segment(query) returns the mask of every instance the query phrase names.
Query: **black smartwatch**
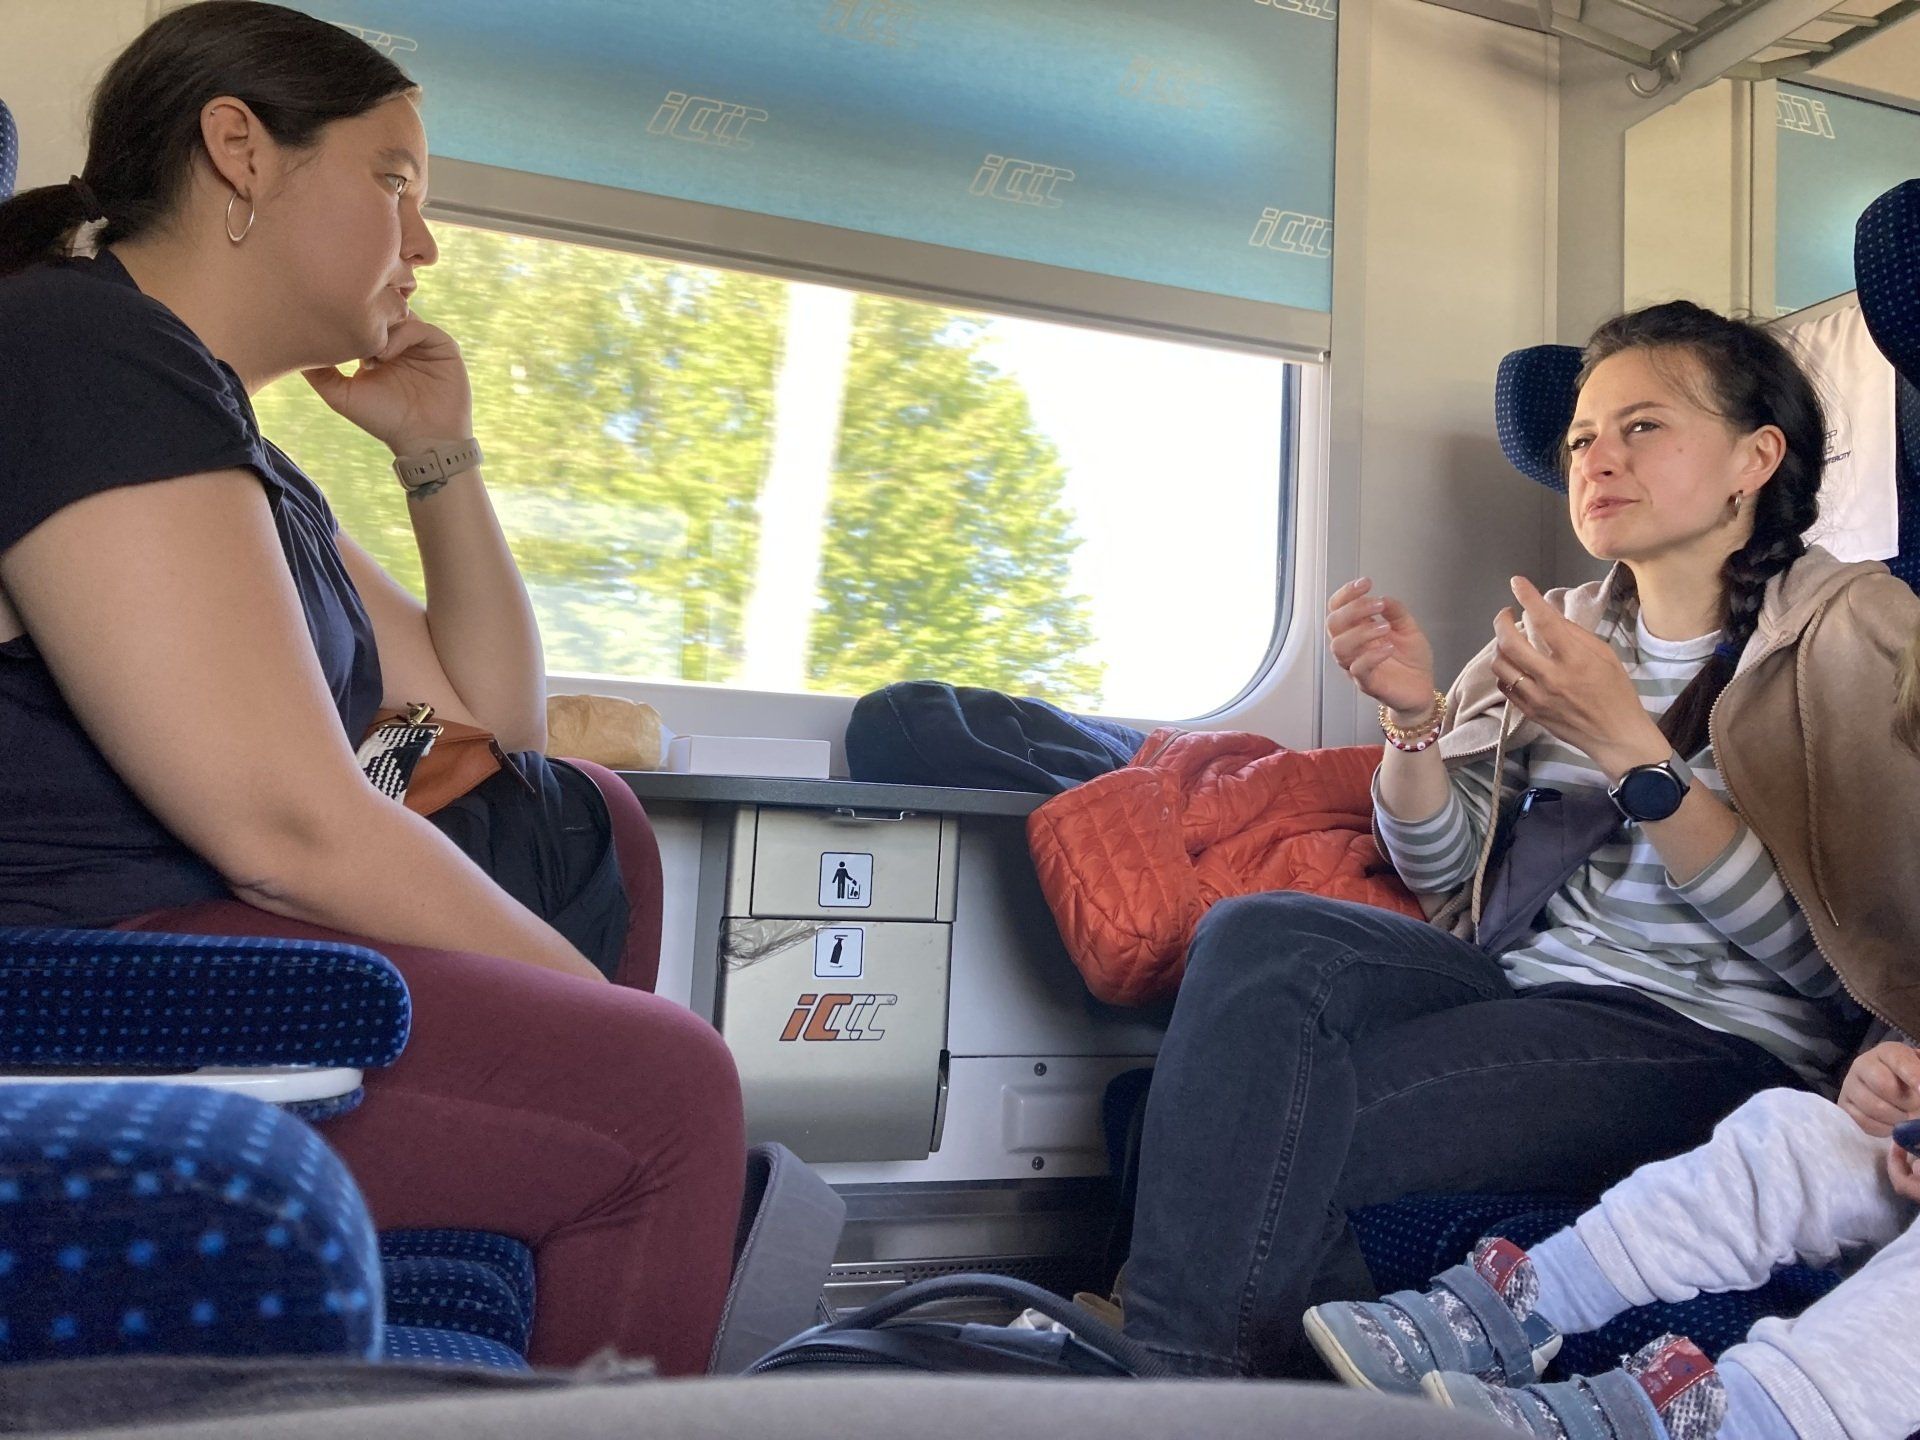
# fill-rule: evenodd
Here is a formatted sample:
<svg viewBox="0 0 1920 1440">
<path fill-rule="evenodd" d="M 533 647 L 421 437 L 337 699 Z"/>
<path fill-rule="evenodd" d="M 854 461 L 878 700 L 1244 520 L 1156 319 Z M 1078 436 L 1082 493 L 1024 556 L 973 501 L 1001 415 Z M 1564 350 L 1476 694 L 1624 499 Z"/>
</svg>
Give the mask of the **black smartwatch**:
<svg viewBox="0 0 1920 1440">
<path fill-rule="evenodd" d="M 1607 793 L 1626 819 L 1642 823 L 1657 822 L 1671 817 L 1680 807 L 1690 786 L 1690 780 L 1670 760 L 1636 766 L 1626 771 L 1620 782 Z"/>
</svg>

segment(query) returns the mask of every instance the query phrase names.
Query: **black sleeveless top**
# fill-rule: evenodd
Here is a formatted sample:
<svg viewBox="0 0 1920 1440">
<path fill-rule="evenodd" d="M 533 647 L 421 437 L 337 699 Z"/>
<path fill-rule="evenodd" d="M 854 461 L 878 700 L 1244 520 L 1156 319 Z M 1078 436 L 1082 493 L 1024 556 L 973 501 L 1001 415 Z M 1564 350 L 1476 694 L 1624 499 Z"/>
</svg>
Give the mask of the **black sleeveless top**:
<svg viewBox="0 0 1920 1440">
<path fill-rule="evenodd" d="M 142 294 L 117 258 L 103 256 L 39 266 L 0 281 L 0 557 L 59 509 L 100 491 L 224 469 L 250 468 L 261 480 L 318 658 L 347 736 L 357 744 L 378 708 L 383 686 L 371 625 L 336 547 L 337 524 L 321 492 L 283 453 L 262 438 L 242 383 L 169 309 Z M 218 873 L 176 839 L 119 779 L 70 711 L 29 634 L 0 644 L 0 925 L 105 925 L 147 911 L 230 894 Z M 182 673 L 177 683 L 195 685 L 199 677 Z"/>
</svg>

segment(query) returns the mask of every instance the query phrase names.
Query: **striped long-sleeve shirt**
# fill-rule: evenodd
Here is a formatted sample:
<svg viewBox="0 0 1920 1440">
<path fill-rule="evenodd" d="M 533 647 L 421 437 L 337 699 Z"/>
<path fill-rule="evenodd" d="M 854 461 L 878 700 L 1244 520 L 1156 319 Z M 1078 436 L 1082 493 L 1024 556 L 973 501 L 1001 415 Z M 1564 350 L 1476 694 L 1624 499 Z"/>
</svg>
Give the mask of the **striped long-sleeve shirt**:
<svg viewBox="0 0 1920 1440">
<path fill-rule="evenodd" d="M 1769 1050 L 1811 1081 L 1828 1085 L 1833 1068 L 1844 1059 L 1849 1003 L 1758 837 L 1742 822 L 1730 845 L 1693 879 L 1677 884 L 1641 827 L 1627 822 L 1553 896 L 1531 930 L 1498 957 L 1516 990 L 1559 982 L 1627 985 L 1715 1030 L 1746 1037 Z M 1395 868 L 1412 890 L 1429 893 L 1448 892 L 1473 879 L 1492 799 L 1492 755 L 1451 770 L 1448 801 L 1437 814 L 1412 824 L 1392 817 L 1374 794 L 1380 834 Z M 1659 718 L 1715 649 L 1716 635 L 1673 643 L 1653 636 L 1637 618 L 1612 625 L 1608 639 L 1625 665 L 1649 714 Z M 1507 760 L 1506 795 L 1531 787 L 1604 786 L 1607 778 L 1585 754 L 1548 735 Z M 1727 793 L 1709 745 L 1685 761 L 1695 780 L 1724 801 Z"/>
</svg>

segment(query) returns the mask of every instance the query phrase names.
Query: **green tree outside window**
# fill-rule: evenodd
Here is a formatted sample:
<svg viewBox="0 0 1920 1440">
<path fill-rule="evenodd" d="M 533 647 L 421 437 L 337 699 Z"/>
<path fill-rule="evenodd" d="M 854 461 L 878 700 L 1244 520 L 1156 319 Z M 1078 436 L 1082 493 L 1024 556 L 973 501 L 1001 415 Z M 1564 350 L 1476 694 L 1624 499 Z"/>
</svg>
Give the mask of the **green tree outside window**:
<svg viewBox="0 0 1920 1440">
<path fill-rule="evenodd" d="M 550 670 L 726 684 L 736 680 L 760 526 L 756 503 L 768 471 L 788 291 L 784 281 L 497 233 L 442 225 L 440 262 L 422 278 L 419 312 L 459 339 L 473 378 L 477 424 L 488 455 L 486 480 L 539 615 Z M 1074 708 L 1098 707 L 1103 667 L 1082 658 L 1093 642 L 1086 597 L 1072 593 L 1070 563 L 1077 546 L 1058 451 L 1036 427 L 1023 388 L 984 358 L 980 319 L 914 302 L 862 296 L 856 307 L 823 557 L 805 668 L 809 690 L 852 695 L 903 678 L 933 678 L 1043 696 Z M 342 525 L 416 594 L 423 583 L 405 508 L 383 447 L 329 412 L 295 377 L 256 397 L 261 428 L 325 490 Z"/>
</svg>

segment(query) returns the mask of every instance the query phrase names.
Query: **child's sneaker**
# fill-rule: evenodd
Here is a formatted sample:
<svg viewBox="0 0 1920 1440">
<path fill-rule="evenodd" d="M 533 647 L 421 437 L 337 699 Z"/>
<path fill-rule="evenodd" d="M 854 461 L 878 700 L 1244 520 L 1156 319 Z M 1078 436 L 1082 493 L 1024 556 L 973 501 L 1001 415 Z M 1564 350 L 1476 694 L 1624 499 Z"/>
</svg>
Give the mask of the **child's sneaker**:
<svg viewBox="0 0 1920 1440">
<path fill-rule="evenodd" d="M 1464 1374 L 1434 1373 L 1423 1379 L 1421 1389 L 1436 1403 L 1496 1420 L 1515 1432 L 1541 1440 L 1710 1440 L 1718 1431 L 1728 1408 L 1724 1386 L 1712 1363 L 1690 1340 L 1666 1334 L 1645 1346 L 1616 1370 L 1564 1383 L 1507 1389 Z"/>
<path fill-rule="evenodd" d="M 1425 1376 L 1442 1371 L 1463 1372 L 1495 1384 L 1524 1385 L 1536 1379 L 1560 1348 L 1559 1332 L 1533 1312 L 1539 1285 L 1526 1253 L 1510 1241 L 1496 1238 L 1481 1241 L 1467 1263 L 1442 1272 L 1428 1292 L 1399 1291 L 1376 1302 L 1339 1302 L 1312 1307 L 1302 1318 L 1307 1338 L 1339 1379 L 1358 1388 L 1408 1393 L 1418 1391 Z"/>
</svg>

